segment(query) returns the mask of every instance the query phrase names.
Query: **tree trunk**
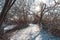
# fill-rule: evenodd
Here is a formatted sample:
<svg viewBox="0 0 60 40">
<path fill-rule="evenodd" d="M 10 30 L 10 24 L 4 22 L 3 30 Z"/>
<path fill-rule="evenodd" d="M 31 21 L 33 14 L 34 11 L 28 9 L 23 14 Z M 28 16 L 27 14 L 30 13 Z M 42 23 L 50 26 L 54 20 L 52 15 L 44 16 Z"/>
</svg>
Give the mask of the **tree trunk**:
<svg viewBox="0 0 60 40">
<path fill-rule="evenodd" d="M 2 24 L 6 17 L 9 10 L 16 0 L 5 0 L 5 3 L 0 15 L 0 39 L 4 34 L 4 27 L 3 29 Z M 6 40 L 5 38 L 4 40 Z"/>
</svg>

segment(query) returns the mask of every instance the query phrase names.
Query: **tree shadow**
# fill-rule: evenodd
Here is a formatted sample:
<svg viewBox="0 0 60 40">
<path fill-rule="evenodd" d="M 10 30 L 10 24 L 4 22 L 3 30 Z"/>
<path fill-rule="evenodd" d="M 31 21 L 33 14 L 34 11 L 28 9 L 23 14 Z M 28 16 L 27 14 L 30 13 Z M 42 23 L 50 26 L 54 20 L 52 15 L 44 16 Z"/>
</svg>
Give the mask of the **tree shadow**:
<svg viewBox="0 0 60 40">
<path fill-rule="evenodd" d="M 40 35 L 39 39 L 40 37 L 41 39 L 42 40 L 60 40 L 60 37 L 55 36 L 48 33 L 48 31 L 45 31 L 43 28 L 37 35 L 30 39 L 33 40 L 34 40 Z"/>
</svg>

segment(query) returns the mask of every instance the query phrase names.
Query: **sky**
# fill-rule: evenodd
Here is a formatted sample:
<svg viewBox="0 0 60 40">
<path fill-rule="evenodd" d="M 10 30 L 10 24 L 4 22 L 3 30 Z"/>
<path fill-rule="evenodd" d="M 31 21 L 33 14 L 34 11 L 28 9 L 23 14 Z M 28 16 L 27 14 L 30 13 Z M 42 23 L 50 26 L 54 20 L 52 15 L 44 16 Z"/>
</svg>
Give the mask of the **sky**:
<svg viewBox="0 0 60 40">
<path fill-rule="evenodd" d="M 4 4 L 4 1 L 4 0 L 3 1 L 1 0 L 0 1 L 0 13 Z"/>
<path fill-rule="evenodd" d="M 40 8 L 39 3 L 42 2 L 47 4 L 47 6 L 53 6 L 54 4 L 53 0 L 25 0 L 27 1 L 31 3 L 32 3 L 31 8 L 31 10 L 35 11 L 35 12 L 40 10 Z M 1 0 L 0 0 L 0 2 L 3 1 Z M 58 1 L 59 3 L 60 1 L 60 0 Z M 34 3 L 31 2 L 34 1 Z M 1 6 L 0 7 L 1 9 Z M 1 3 L 0 4 L 1 5 Z"/>
<path fill-rule="evenodd" d="M 54 0 L 35 0 L 33 4 L 32 2 L 31 9 L 32 11 L 36 13 L 37 12 L 40 10 L 40 6 L 39 5 L 41 2 L 46 3 L 47 6 L 53 6 L 54 4 Z"/>
</svg>

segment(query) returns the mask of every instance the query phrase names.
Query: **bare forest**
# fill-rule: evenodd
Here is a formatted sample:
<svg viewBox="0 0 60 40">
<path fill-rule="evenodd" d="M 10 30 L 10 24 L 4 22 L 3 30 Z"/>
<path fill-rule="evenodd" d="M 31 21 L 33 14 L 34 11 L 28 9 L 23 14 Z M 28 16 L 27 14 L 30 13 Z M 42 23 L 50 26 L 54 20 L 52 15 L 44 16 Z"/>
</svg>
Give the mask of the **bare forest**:
<svg viewBox="0 0 60 40">
<path fill-rule="evenodd" d="M 0 0 L 0 40 L 60 40 L 60 0 Z"/>
</svg>

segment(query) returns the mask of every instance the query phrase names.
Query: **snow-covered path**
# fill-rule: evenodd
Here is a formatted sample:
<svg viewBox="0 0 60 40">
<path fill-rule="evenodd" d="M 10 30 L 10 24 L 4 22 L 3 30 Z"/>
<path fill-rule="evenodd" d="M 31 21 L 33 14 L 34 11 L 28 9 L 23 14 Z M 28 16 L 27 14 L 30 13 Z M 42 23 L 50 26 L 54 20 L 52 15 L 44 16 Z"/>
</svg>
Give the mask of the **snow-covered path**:
<svg viewBox="0 0 60 40">
<path fill-rule="evenodd" d="M 25 28 L 26 29 L 19 30 L 13 33 L 15 34 L 9 39 L 12 40 L 60 40 L 60 38 L 50 35 L 48 35 L 48 33 L 46 31 L 42 30 L 40 30 L 39 26 L 36 24 L 30 24 L 29 27 Z"/>
</svg>

